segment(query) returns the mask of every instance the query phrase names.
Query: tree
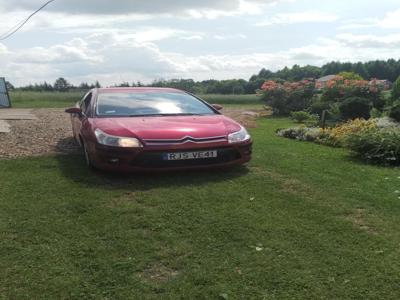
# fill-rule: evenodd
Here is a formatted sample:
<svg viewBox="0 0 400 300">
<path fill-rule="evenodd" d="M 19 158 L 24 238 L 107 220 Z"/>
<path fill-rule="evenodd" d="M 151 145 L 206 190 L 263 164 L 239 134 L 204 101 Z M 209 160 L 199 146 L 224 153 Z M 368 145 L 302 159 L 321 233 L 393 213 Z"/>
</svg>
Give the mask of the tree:
<svg viewBox="0 0 400 300">
<path fill-rule="evenodd" d="M 392 97 L 392 100 L 400 100 L 400 75 L 395 82 L 393 86 L 391 97 Z"/>
<path fill-rule="evenodd" d="M 67 92 L 71 86 L 67 80 L 61 77 L 57 79 L 54 84 L 54 90 L 61 92 Z"/>
<path fill-rule="evenodd" d="M 363 80 L 363 79 L 360 75 L 353 72 L 351 72 L 343 71 L 338 74 L 336 74 L 346 80 Z"/>
</svg>

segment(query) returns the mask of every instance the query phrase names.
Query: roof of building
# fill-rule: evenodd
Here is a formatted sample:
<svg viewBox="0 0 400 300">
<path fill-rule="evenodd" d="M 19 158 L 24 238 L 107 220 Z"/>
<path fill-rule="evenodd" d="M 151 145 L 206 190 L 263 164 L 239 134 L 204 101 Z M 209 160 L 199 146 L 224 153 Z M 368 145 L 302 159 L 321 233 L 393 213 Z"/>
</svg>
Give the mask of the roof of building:
<svg viewBox="0 0 400 300">
<path fill-rule="evenodd" d="M 333 79 L 337 76 L 335 75 L 329 75 L 322 77 L 316 80 L 319 82 L 325 82 Z"/>
</svg>

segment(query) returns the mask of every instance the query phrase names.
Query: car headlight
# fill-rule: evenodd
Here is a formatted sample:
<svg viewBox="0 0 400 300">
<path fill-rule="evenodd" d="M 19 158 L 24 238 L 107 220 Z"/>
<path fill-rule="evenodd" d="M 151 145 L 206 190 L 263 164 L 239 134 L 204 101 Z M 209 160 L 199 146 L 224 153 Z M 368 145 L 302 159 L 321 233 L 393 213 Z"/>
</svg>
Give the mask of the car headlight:
<svg viewBox="0 0 400 300">
<path fill-rule="evenodd" d="M 229 143 L 237 143 L 247 141 L 251 139 L 251 137 L 247 131 L 243 126 L 239 131 L 232 133 L 228 135 L 228 139 Z"/>
<path fill-rule="evenodd" d="M 95 135 L 99 144 L 100 144 L 113 147 L 134 148 L 139 148 L 143 147 L 143 146 L 139 140 L 135 138 L 113 136 L 105 133 L 99 129 L 95 129 Z"/>
</svg>

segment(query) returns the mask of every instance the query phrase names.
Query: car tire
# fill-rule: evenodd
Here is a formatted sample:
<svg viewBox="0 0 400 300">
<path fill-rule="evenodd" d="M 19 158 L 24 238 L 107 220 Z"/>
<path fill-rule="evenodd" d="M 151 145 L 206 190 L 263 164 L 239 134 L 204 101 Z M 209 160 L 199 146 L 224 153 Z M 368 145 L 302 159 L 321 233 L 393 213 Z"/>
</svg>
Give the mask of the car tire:
<svg viewBox="0 0 400 300">
<path fill-rule="evenodd" d="M 87 167 L 91 169 L 95 169 L 95 167 L 88 151 L 85 143 L 82 142 L 83 151 L 85 159 L 85 160 Z"/>
</svg>

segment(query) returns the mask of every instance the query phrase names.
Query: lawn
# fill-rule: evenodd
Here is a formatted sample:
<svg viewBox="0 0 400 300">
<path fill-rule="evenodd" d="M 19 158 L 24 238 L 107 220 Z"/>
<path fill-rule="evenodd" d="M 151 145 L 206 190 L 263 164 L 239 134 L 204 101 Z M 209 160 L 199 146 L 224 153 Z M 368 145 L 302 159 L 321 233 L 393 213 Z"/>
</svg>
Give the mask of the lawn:
<svg viewBox="0 0 400 300">
<path fill-rule="evenodd" d="M 64 108 L 72 106 L 84 96 L 84 92 L 70 92 L 66 93 L 54 92 L 34 92 L 17 91 L 13 92 L 10 92 L 11 105 L 15 108 Z"/>
<path fill-rule="evenodd" d="M 400 295 L 400 193 L 400 170 L 367 165 L 351 159 L 345 150 L 280 138 L 274 135 L 275 129 L 290 126 L 288 119 L 270 119 L 259 120 L 257 128 L 251 130 L 255 141 L 254 158 L 247 167 L 218 172 L 192 172 L 152 175 L 117 176 L 86 170 L 81 156 L 55 156 L 13 160 L 0 160 L 0 298 L 9 299 L 320 299 L 398 299 Z"/>
<path fill-rule="evenodd" d="M 9 93 L 13 107 L 18 108 L 64 108 L 72 106 L 84 96 L 84 92 L 69 92 L 65 93 L 55 92 L 36 92 L 17 91 Z M 227 105 L 245 105 L 252 106 L 261 104 L 259 98 L 255 95 L 225 95 L 209 94 L 207 95 L 198 95 L 203 99 L 211 103 Z"/>
</svg>

